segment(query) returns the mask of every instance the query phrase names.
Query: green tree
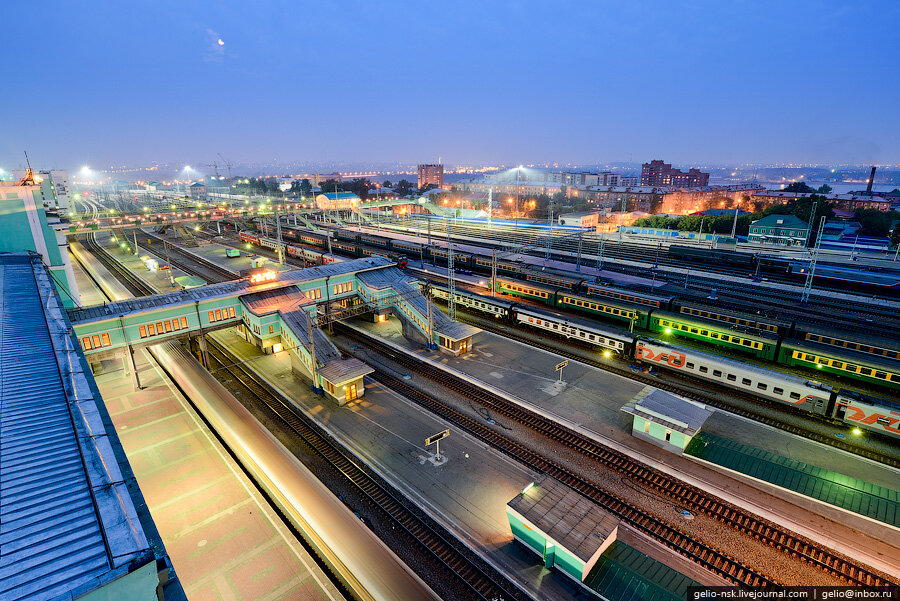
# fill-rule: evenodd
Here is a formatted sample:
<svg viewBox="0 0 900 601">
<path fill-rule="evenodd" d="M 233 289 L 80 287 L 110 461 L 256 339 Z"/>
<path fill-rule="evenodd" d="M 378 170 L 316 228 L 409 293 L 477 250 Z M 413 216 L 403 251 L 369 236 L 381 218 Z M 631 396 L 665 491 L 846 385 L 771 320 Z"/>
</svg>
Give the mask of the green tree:
<svg viewBox="0 0 900 601">
<path fill-rule="evenodd" d="M 810 193 L 814 193 L 816 190 L 812 188 L 804 182 L 798 181 L 790 184 L 786 187 L 784 189 L 785 192 Z"/>
<path fill-rule="evenodd" d="M 404 179 L 401 179 L 394 188 L 394 191 L 401 197 L 405 197 L 410 195 L 416 188 L 412 183 Z"/>
<path fill-rule="evenodd" d="M 832 192 L 833 188 L 826 184 L 824 184 L 818 188 L 817 192 L 820 194 L 828 194 Z"/>
<path fill-rule="evenodd" d="M 891 231 L 891 226 L 894 221 L 900 217 L 900 212 L 893 211 L 887 212 L 883 212 L 876 209 L 862 209 L 855 210 L 854 217 L 861 224 L 860 235 L 883 237 L 887 237 Z M 895 233 L 898 228 L 895 228 Z"/>
<path fill-rule="evenodd" d="M 393 185 L 389 180 L 385 180 L 382 184 L 382 186 L 388 188 L 392 188 L 393 186 Z"/>
<path fill-rule="evenodd" d="M 305 178 L 301 180 L 299 188 L 301 193 L 305 196 L 308 196 L 312 194 L 312 185 L 308 179 Z"/>
</svg>

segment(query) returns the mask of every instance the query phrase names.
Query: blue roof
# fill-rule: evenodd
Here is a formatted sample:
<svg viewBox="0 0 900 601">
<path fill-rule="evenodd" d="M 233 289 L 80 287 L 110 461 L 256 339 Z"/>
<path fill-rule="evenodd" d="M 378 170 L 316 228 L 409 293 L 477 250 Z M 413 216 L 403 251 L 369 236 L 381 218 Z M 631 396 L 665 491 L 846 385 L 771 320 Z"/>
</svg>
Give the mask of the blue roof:
<svg viewBox="0 0 900 601">
<path fill-rule="evenodd" d="M 359 197 L 355 193 L 349 192 L 340 192 L 336 193 L 325 193 L 324 196 L 331 200 L 358 199 Z"/>
<path fill-rule="evenodd" d="M 155 560 L 104 425 L 94 387 L 62 305 L 48 273 L 35 254 L 0 254 L 0 382 L 2 398 L 0 409 L 0 543 L 0 598 L 7 600 L 32 600 L 76 597 Z"/>
</svg>

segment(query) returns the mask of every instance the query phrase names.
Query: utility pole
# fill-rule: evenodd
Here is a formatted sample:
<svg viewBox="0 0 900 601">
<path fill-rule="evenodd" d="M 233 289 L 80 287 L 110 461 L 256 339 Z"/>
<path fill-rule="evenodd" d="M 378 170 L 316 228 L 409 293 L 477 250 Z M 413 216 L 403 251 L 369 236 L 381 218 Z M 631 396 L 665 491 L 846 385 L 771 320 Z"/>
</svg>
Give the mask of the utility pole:
<svg viewBox="0 0 900 601">
<path fill-rule="evenodd" d="M 492 228 L 492 188 L 489 189 L 488 198 L 487 223 L 489 232 Z"/>
<path fill-rule="evenodd" d="M 425 292 L 427 311 L 427 325 L 428 341 L 425 348 L 431 349 L 435 348 L 433 331 L 434 329 L 433 300 L 432 291 L 432 287 L 430 283 L 426 282 L 425 288 Z"/>
<path fill-rule="evenodd" d="M 580 265 L 582 256 L 582 252 L 583 232 L 579 232 L 578 241 L 578 246 L 576 264 L 576 272 L 580 272 Z"/>
<path fill-rule="evenodd" d="M 307 325 L 307 331 L 309 343 L 308 349 L 310 354 L 310 368 L 312 376 L 312 389 L 314 393 L 319 394 L 322 390 L 318 387 L 317 374 L 317 362 L 315 353 L 314 332 L 314 320 L 311 316 L 309 311 L 306 311 Z M 315 304 L 312 309 L 316 310 Z"/>
<path fill-rule="evenodd" d="M 817 205 L 817 201 L 814 200 L 812 204 L 809 221 L 809 224 L 807 230 L 807 235 L 805 243 L 805 247 L 808 247 L 809 245 L 811 230 L 815 218 Z"/>
<path fill-rule="evenodd" d="M 801 303 L 805 304 L 808 302 L 812 286 L 817 260 L 822 238 L 826 217 L 822 216 L 819 227 L 816 243 L 811 254 L 810 264 L 803 290 L 801 297 Z"/>
<path fill-rule="evenodd" d="M 736 207 L 735 209 L 733 225 L 731 235 L 732 239 L 736 238 L 735 237 L 736 231 L 736 224 L 737 222 L 739 209 Z"/>
<path fill-rule="evenodd" d="M 278 260 L 281 265 L 285 265 L 284 249 L 280 219 L 280 215 L 278 210 L 276 208 L 275 212 L 276 230 L 277 244 L 277 248 Z"/>
<path fill-rule="evenodd" d="M 549 229 L 548 233 L 547 240 L 546 260 L 549 260 L 551 255 L 552 249 L 553 208 L 553 198 L 551 195 L 549 205 L 549 216 L 548 221 Z"/>
<path fill-rule="evenodd" d="M 491 279 L 491 286 L 492 296 L 496 297 L 497 277 L 497 262 L 498 262 L 496 249 L 492 249 L 492 256 Z M 900 245 L 897 246 L 900 248 Z"/>
<path fill-rule="evenodd" d="M 622 242 L 622 231 L 624 227 L 624 222 L 626 206 L 626 196 L 623 196 L 621 210 L 621 222 L 618 229 L 618 243 L 621 244 Z"/>
<path fill-rule="evenodd" d="M 447 231 L 447 255 L 448 277 L 448 288 L 449 292 L 448 305 L 448 312 L 451 320 L 456 321 L 455 290 L 455 279 L 454 260 L 451 236 L 451 230 L 450 221 L 446 223 Z"/>
<path fill-rule="evenodd" d="M 169 257 L 169 250 L 167 241 L 163 240 L 164 244 L 164 248 L 166 253 L 166 260 L 168 268 L 169 277 L 171 286 L 174 287 L 175 283 L 173 272 L 171 264 Z"/>
</svg>

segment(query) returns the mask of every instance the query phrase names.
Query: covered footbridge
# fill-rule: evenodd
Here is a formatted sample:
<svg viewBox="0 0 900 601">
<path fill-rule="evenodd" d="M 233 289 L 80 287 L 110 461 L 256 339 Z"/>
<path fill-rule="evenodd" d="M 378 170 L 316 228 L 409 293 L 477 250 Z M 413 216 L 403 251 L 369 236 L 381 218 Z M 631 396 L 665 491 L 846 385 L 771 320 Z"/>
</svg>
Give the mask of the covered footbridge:
<svg viewBox="0 0 900 601">
<path fill-rule="evenodd" d="M 304 364 L 316 390 L 323 389 L 341 402 L 344 398 L 330 390 L 343 391 L 344 381 L 328 380 L 328 374 L 340 379 L 357 375 L 364 369 L 342 359 L 330 340 L 321 333 L 320 327 L 337 319 L 364 312 L 383 314 L 388 311 L 404 316 L 405 322 L 429 346 L 440 346 L 452 353 L 465 352 L 470 346 L 470 338 L 478 329 L 453 322 L 436 308 L 433 331 L 428 328 L 427 303 L 411 279 L 385 257 L 372 257 L 285 272 L 263 271 L 244 279 L 79 309 L 70 310 L 70 319 L 88 360 L 94 362 L 124 355 L 134 375 L 133 350 L 175 338 L 196 338 L 202 356 L 206 351 L 205 333 L 218 329 L 238 326 L 243 335 L 267 352 L 290 348 L 299 369 Z M 311 367 L 311 346 L 316 358 L 316 376 Z M 311 325 L 314 331 L 311 345 L 308 332 Z"/>
</svg>

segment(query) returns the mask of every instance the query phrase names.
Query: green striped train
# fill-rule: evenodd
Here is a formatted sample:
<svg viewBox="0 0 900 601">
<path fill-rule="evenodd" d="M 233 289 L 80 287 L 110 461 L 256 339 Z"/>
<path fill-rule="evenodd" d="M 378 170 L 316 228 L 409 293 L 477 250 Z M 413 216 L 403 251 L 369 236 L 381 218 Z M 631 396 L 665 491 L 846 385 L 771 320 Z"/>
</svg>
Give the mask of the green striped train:
<svg viewBox="0 0 900 601">
<path fill-rule="evenodd" d="M 750 355 L 759 359 L 794 367 L 808 368 L 844 379 L 858 381 L 888 389 L 900 390 L 900 362 L 893 344 L 886 340 L 873 340 L 868 344 L 838 338 L 833 334 L 826 336 L 808 327 L 801 332 L 785 321 L 719 309 L 691 306 L 676 299 L 655 303 L 622 300 L 622 291 L 614 288 L 594 287 L 587 294 L 515 279 L 502 277 L 497 279 L 497 292 L 540 302 L 552 307 L 571 310 L 626 327 L 651 332 L 664 339 L 679 338 L 692 339 L 730 352 Z"/>
</svg>

